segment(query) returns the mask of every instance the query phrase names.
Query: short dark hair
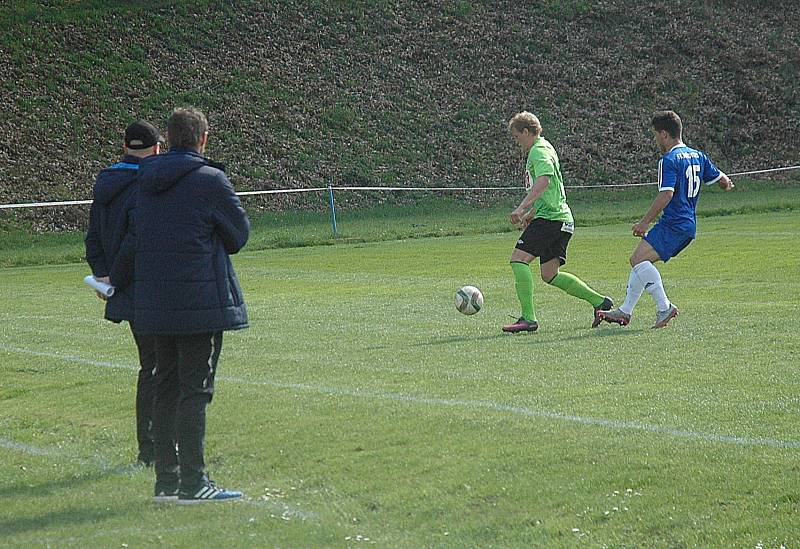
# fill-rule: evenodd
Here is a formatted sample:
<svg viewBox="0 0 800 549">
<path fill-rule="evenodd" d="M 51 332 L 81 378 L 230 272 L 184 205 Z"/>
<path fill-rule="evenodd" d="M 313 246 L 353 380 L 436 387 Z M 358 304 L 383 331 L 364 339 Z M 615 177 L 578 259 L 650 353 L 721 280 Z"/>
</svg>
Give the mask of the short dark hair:
<svg viewBox="0 0 800 549">
<path fill-rule="evenodd" d="M 673 138 L 680 138 L 682 134 L 682 123 L 678 114 L 673 111 L 659 111 L 653 114 L 651 123 L 654 130 L 659 131 L 665 131 Z"/>
<path fill-rule="evenodd" d="M 174 109 L 170 117 L 167 122 L 167 138 L 171 149 L 187 149 L 196 150 L 204 133 L 208 132 L 208 123 L 206 117 L 200 110 L 193 107 L 180 107 Z"/>
</svg>

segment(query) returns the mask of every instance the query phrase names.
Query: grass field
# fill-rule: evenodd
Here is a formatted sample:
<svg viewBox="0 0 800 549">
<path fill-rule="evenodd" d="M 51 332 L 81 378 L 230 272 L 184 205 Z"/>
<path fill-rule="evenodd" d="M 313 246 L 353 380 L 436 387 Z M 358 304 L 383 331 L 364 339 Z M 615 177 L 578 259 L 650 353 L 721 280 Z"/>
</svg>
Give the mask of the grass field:
<svg viewBox="0 0 800 549">
<path fill-rule="evenodd" d="M 800 545 L 800 338 L 797 334 L 800 278 L 796 253 L 800 230 L 796 210 L 702 218 L 699 237 L 677 260 L 661 266 L 668 294 L 682 313 L 666 330 L 651 331 L 655 307 L 644 295 L 630 326 L 589 329 L 591 307 L 536 280 L 535 289 L 541 327 L 537 334 L 513 336 L 500 333 L 499 326 L 518 312 L 508 260 L 514 236 L 496 233 L 243 252 L 234 259 L 250 309 L 251 329 L 225 335 L 216 397 L 209 410 L 207 457 L 212 478 L 246 493 L 246 501 L 197 509 L 151 504 L 152 472 L 131 466 L 135 451 L 133 412 L 136 359 L 128 329 L 101 320 L 101 305 L 80 282 L 88 267 L 80 263 L 6 268 L 0 271 L 0 380 L 0 546 L 115 547 L 167 546 L 284 547 L 529 547 L 533 546 L 790 547 Z M 580 228 L 573 240 L 567 269 L 618 300 L 623 297 L 634 243 L 627 223 Z M 486 308 L 474 317 L 461 316 L 453 309 L 453 292 L 462 284 L 474 284 L 484 291 Z"/>
<path fill-rule="evenodd" d="M 267 213 L 255 211 L 270 197 L 243 197 L 243 205 L 249 210 L 253 227 L 247 250 L 333 245 L 339 243 L 368 242 L 427 237 L 491 234 L 516 230 L 508 223 L 508 214 L 520 201 L 520 190 L 516 188 L 492 194 L 453 192 L 432 194 L 428 192 L 379 193 L 387 202 L 370 208 L 350 206 L 353 193 L 337 192 L 338 234 L 333 236 L 327 193 L 318 195 L 318 211 L 290 211 Z M 83 261 L 84 253 L 83 232 L 51 233 L 31 233 L 11 210 L 0 210 L 0 268 L 31 265 L 68 263 Z M 697 211 L 699 217 L 800 210 L 800 178 L 791 181 L 779 182 L 736 178 L 737 192 L 725 193 L 713 187 L 704 192 Z M 614 222 L 636 221 L 652 202 L 654 187 L 621 189 L 571 189 L 567 192 L 578 226 L 607 225 Z"/>
</svg>

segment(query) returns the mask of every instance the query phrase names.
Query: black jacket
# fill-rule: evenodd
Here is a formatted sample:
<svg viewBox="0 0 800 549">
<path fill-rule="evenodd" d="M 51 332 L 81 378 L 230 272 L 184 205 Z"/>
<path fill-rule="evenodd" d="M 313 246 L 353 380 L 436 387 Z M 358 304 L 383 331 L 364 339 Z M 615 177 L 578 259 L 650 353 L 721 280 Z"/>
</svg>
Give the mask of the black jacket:
<svg viewBox="0 0 800 549">
<path fill-rule="evenodd" d="M 118 284 L 112 275 L 116 267 L 120 249 L 125 235 L 126 227 L 127 205 L 131 203 L 131 196 L 135 196 L 137 175 L 140 159 L 133 156 L 125 156 L 121 161 L 101 171 L 96 180 L 93 190 L 93 202 L 90 209 L 90 222 L 85 240 L 86 258 L 95 277 L 112 276 L 112 285 Z M 134 300 L 130 283 L 117 287 L 115 293 L 106 303 L 105 318 L 112 321 L 134 320 Z"/>
<path fill-rule="evenodd" d="M 246 328 L 248 324 L 247 311 L 240 286 L 229 257 L 244 246 L 249 236 L 249 221 L 222 167 L 192 151 L 178 150 L 144 159 L 140 164 L 138 197 L 135 212 L 135 323 L 137 334 L 194 334 Z"/>
</svg>

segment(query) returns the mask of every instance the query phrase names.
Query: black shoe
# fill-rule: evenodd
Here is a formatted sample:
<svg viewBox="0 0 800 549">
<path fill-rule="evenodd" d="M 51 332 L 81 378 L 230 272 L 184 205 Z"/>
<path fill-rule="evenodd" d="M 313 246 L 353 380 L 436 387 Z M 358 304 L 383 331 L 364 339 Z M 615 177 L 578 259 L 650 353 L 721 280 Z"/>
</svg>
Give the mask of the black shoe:
<svg viewBox="0 0 800 549">
<path fill-rule="evenodd" d="M 170 503 L 178 501 L 178 487 L 177 483 L 169 483 L 156 481 L 154 492 L 154 502 L 159 503 Z"/>
<path fill-rule="evenodd" d="M 602 303 L 598 306 L 593 308 L 593 321 L 591 327 L 595 328 L 599 326 L 603 319 L 599 314 L 600 311 L 608 311 L 612 309 L 614 305 L 613 300 L 609 297 L 605 297 Z"/>
<path fill-rule="evenodd" d="M 140 445 L 138 454 L 137 459 L 137 463 L 143 466 L 148 467 L 153 466 L 155 459 L 154 450 L 152 445 Z"/>
</svg>

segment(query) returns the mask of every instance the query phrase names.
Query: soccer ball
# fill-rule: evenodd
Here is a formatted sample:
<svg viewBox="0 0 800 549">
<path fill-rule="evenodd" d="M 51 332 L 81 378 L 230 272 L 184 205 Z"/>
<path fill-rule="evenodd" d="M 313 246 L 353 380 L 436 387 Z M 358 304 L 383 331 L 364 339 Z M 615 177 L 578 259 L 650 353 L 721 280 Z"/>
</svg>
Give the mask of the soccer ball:
<svg viewBox="0 0 800 549">
<path fill-rule="evenodd" d="M 484 302 L 482 293 L 477 287 L 467 285 L 469 286 L 464 286 L 457 291 L 455 297 L 455 308 L 461 313 L 467 315 L 474 315 L 480 311 Z"/>
</svg>

